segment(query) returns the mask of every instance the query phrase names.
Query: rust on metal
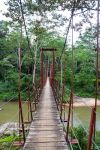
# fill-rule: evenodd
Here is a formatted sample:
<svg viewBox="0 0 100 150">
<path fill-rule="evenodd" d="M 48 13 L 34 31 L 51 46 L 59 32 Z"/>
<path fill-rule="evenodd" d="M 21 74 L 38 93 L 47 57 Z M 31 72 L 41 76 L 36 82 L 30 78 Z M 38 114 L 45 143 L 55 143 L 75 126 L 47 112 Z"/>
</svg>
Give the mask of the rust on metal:
<svg viewBox="0 0 100 150">
<path fill-rule="evenodd" d="M 95 107 L 92 108 L 91 117 L 89 131 L 88 139 L 87 146 L 87 150 L 90 150 L 91 149 L 92 139 L 93 133 L 95 122 L 96 115 L 95 111 Z"/>
<path fill-rule="evenodd" d="M 43 87 L 43 81 L 44 83 L 43 78 L 43 51 L 40 52 L 41 65 L 40 77 L 41 79 L 40 80 L 40 84 L 42 90 Z"/>
<path fill-rule="evenodd" d="M 53 55 L 53 60 L 50 71 L 50 82 L 52 87 L 54 83 L 55 69 L 55 50 L 57 49 L 53 48 L 41 48 L 40 51 L 40 57 L 41 61 L 40 59 L 41 67 L 40 75 L 41 79 L 40 82 L 41 88 L 42 90 L 46 82 L 47 76 L 47 67 L 45 67 L 45 64 L 43 63 L 44 59 L 43 61 L 44 58 L 43 57 L 44 51 L 52 51 Z"/>
<path fill-rule="evenodd" d="M 22 147 L 24 146 L 24 141 L 15 141 L 13 144 L 14 147 L 19 147 L 17 148 Z"/>
<path fill-rule="evenodd" d="M 97 110 L 97 102 L 99 91 L 99 31 L 100 33 L 99 28 L 100 28 L 99 25 L 99 21 L 100 17 L 99 14 L 100 0 L 98 0 L 97 5 L 97 41 L 96 54 L 96 84 L 95 95 L 95 114 L 96 112 Z M 95 135 L 96 137 L 96 114 L 95 115 L 95 119 L 94 128 L 94 134 L 93 139 L 95 143 L 95 137 L 96 139 Z M 93 143 L 93 147 L 95 150 L 95 146 Z"/>
<path fill-rule="evenodd" d="M 60 107 L 60 117 L 62 121 L 62 119 L 63 107 L 62 108 L 63 103 L 64 91 L 64 86 L 62 86 L 62 95 Z"/>
<path fill-rule="evenodd" d="M 18 51 L 19 58 L 18 65 L 18 97 L 19 111 L 19 129 L 20 127 L 20 123 L 22 127 L 23 139 L 25 143 L 25 135 L 24 124 L 23 117 L 22 106 L 21 95 L 20 91 L 21 79 L 21 48 L 19 48 Z M 19 134 L 20 136 L 20 132 L 19 130 Z"/>
<path fill-rule="evenodd" d="M 70 142 L 72 145 L 77 144 L 78 144 L 78 140 L 76 139 L 72 139 Z"/>
<path fill-rule="evenodd" d="M 70 120 L 71 114 L 71 110 L 72 98 L 72 92 L 70 95 L 69 107 L 68 114 L 68 120 L 67 124 L 66 137 L 66 141 L 68 141 L 68 136 L 69 130 Z"/>
<path fill-rule="evenodd" d="M 32 111 L 32 106 L 30 96 L 30 66 L 28 64 L 28 122 L 31 118 L 31 122 L 33 120 Z"/>
</svg>

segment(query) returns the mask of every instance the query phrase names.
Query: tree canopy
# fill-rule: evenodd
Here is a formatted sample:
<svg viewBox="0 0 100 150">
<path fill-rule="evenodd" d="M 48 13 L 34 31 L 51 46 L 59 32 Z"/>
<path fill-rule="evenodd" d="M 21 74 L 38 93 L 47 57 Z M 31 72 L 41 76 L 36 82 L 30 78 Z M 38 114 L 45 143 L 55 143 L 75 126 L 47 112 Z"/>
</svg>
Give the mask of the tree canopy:
<svg viewBox="0 0 100 150">
<path fill-rule="evenodd" d="M 11 92 L 12 90 L 12 94 L 10 96 L 17 92 L 17 82 L 18 74 L 17 76 L 18 58 L 18 51 L 19 45 L 21 48 L 21 55 L 22 63 L 21 61 L 22 70 L 21 74 L 22 78 L 22 87 L 26 86 L 28 81 L 28 77 L 27 73 L 28 65 L 30 65 L 30 69 L 31 79 L 32 81 L 32 72 L 35 61 L 35 53 L 37 50 L 36 63 L 36 69 L 38 78 L 39 78 L 40 64 L 40 55 L 39 51 L 41 47 L 53 47 L 57 49 L 56 54 L 56 62 L 57 67 L 56 72 L 56 77 L 60 82 L 60 60 L 61 52 L 64 47 L 65 46 L 64 53 L 62 57 L 63 69 L 63 82 L 66 86 L 68 83 L 69 89 L 71 82 L 71 77 L 72 53 L 71 48 L 67 40 L 66 45 L 65 43 L 65 37 L 69 36 L 66 34 L 65 27 L 70 28 L 69 33 L 73 27 L 70 21 L 73 12 L 74 21 L 77 16 L 81 18 L 80 22 L 74 23 L 73 28 L 75 31 L 79 31 L 80 33 L 79 39 L 77 41 L 74 46 L 74 60 L 75 58 L 74 67 L 74 80 L 75 90 L 76 94 L 83 96 L 93 96 L 94 92 L 95 78 L 95 63 L 96 41 L 96 32 L 97 28 L 95 24 L 92 24 L 91 19 L 93 17 L 93 13 L 97 10 L 96 6 L 97 2 L 94 0 L 87 1 L 83 0 L 68 0 L 70 1 L 62 0 L 50 0 L 52 1 L 46 0 L 28 0 L 24 1 L 18 0 L 9 0 L 7 4 L 9 10 L 5 13 L 6 17 L 10 17 L 12 21 L 0 21 L 0 59 L 1 57 L 0 64 L 1 68 L 0 73 L 0 82 L 2 83 L 1 90 L 2 91 L 0 100 L 1 99 L 7 100 L 3 96 L 6 90 L 6 94 Z M 86 28 L 85 32 L 81 32 L 84 23 L 89 23 L 90 27 Z M 51 60 L 51 54 L 46 53 Z M 6 85 L 6 87 L 3 92 L 4 85 Z M 32 53 L 28 54 L 30 50 Z M 63 28 L 63 33 L 61 32 Z M 8 97 L 9 100 L 9 96 L 5 96 Z"/>
</svg>

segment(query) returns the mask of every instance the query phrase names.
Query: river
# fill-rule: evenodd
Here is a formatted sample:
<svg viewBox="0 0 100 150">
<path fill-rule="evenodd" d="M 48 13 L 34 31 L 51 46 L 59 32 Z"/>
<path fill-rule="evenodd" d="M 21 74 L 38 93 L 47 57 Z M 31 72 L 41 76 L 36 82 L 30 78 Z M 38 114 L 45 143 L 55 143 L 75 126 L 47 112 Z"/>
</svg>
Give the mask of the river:
<svg viewBox="0 0 100 150">
<path fill-rule="evenodd" d="M 18 103 L 16 102 L 11 102 L 9 103 L 3 107 L 2 108 L 0 107 L 2 110 L 0 112 L 0 124 L 3 124 L 9 122 L 18 122 Z M 88 107 L 75 107 L 74 110 L 75 113 L 74 118 L 74 126 L 78 126 L 80 124 L 87 128 L 89 127 L 90 118 L 91 114 L 91 109 Z M 28 108 L 27 103 L 23 103 L 23 111 L 24 121 L 27 121 L 28 116 L 27 112 Z M 100 107 L 98 107 L 97 110 L 97 123 L 96 121 L 97 130 L 100 130 Z M 4 104 L 6 104 L 6 101 L 5 103 L 0 102 L 0 106 Z M 67 115 L 68 108 L 66 111 L 66 117 Z"/>
<path fill-rule="evenodd" d="M 6 102 L 0 102 L 0 109 L 1 107 L 0 116 L 0 124 L 3 124 L 9 122 L 18 122 L 19 115 L 18 110 L 19 110 L 18 107 L 18 103 L 16 102 L 10 102 L 6 105 L 5 106 Z M 25 121 L 27 121 L 28 116 L 27 111 L 28 113 L 28 107 L 26 102 L 22 103 L 23 112 L 24 120 Z"/>
</svg>

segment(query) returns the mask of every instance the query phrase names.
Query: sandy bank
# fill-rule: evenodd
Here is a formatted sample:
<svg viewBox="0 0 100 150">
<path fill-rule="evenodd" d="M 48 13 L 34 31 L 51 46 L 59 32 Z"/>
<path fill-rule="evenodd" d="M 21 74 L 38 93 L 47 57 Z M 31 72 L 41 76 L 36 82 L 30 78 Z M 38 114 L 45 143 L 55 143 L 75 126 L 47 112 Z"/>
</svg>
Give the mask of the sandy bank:
<svg viewBox="0 0 100 150">
<path fill-rule="evenodd" d="M 95 105 L 95 98 L 84 98 L 75 96 L 74 99 L 74 107 L 82 107 L 91 106 L 91 107 Z M 97 103 L 98 106 L 100 106 L 100 100 L 98 100 Z M 68 104 L 65 105 L 68 106 Z"/>
</svg>

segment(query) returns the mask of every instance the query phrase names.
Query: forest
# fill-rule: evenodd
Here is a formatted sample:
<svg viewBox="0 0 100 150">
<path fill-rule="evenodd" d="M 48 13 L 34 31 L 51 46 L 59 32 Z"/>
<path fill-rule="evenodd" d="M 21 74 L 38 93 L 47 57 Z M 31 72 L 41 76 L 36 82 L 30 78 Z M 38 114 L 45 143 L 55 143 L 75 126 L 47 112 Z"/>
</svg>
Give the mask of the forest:
<svg viewBox="0 0 100 150">
<path fill-rule="evenodd" d="M 28 86 L 27 85 L 28 80 L 28 76 L 27 72 L 28 64 L 29 63 L 31 70 L 30 74 L 32 79 L 32 71 L 34 64 L 34 59 L 35 51 L 37 51 L 36 68 L 38 79 L 40 58 L 39 52 L 41 47 L 53 47 L 57 49 L 56 53 L 57 63 L 58 67 L 60 67 L 60 63 L 59 59 L 64 45 L 64 36 L 57 32 L 57 28 L 63 28 L 65 22 L 68 22 L 68 16 L 65 17 L 56 11 L 53 10 L 61 9 L 60 6 L 61 4 L 63 7 L 64 4 L 60 2 L 54 4 L 53 2 L 47 3 L 48 7 L 45 4 L 45 2 L 38 1 L 32 4 L 32 1 L 28 1 L 24 4 L 23 2 L 24 9 L 24 13 L 26 18 L 27 24 L 27 31 L 29 35 L 30 44 L 31 50 L 31 54 L 32 55 L 28 56 L 28 51 L 29 47 L 27 41 L 27 37 L 25 34 L 24 23 L 21 17 L 19 5 L 20 5 L 20 1 L 10 0 L 8 4 L 8 12 L 4 14 L 13 20 L 10 21 L 0 21 L 0 58 L 1 56 L 0 63 L 1 68 L 0 71 L 0 101 L 6 101 L 15 96 L 14 100 L 18 99 L 17 98 L 17 94 L 18 88 L 17 89 L 18 81 L 18 50 L 21 41 L 22 58 L 21 85 L 21 90 Z M 96 58 L 96 23 L 92 24 L 89 19 L 93 17 L 93 13 L 89 9 L 85 12 L 80 12 L 82 8 L 80 5 L 76 4 L 76 12 L 78 11 L 82 17 L 82 22 L 77 23 L 73 25 L 74 30 L 78 30 L 79 34 L 79 38 L 77 40 L 74 45 L 74 83 L 75 95 L 79 96 L 90 97 L 95 97 L 95 81 L 96 68 L 95 64 Z M 62 55 L 63 73 L 63 83 L 68 86 L 66 87 L 70 89 L 71 77 L 71 61 L 72 61 L 70 40 L 70 42 L 66 44 L 63 56 Z M 84 32 L 82 32 L 82 26 L 88 21 L 91 26 L 86 28 Z M 91 7 L 95 7 L 95 3 L 93 0 L 93 4 L 89 4 L 84 2 L 83 5 L 87 5 L 87 7 Z M 71 4 L 66 4 L 69 5 L 64 7 L 66 8 L 62 8 L 64 12 L 68 8 L 70 12 L 71 8 Z M 60 68 L 56 75 L 57 79 L 60 80 Z M 25 98 L 25 92 L 22 93 L 23 101 Z M 30 19 L 29 21 L 29 17 L 31 18 L 32 15 L 34 20 Z M 48 16 L 48 14 L 52 19 L 51 21 Z M 88 14 L 87 18 L 84 17 Z M 22 29 L 22 36 L 21 33 L 21 27 Z M 42 7 L 45 5 L 46 8 Z M 100 68 L 99 73 L 100 75 Z"/>
<path fill-rule="evenodd" d="M 6 111 L 8 105 L 9 114 L 13 115 L 13 108 L 17 111 L 19 110 L 19 116 L 17 115 L 17 120 L 15 116 L 13 123 L 18 122 L 18 117 L 19 117 L 19 124 L 22 123 L 22 134 L 23 132 L 23 125 L 24 123 L 21 117 L 21 111 L 18 105 L 18 101 L 22 103 L 23 115 L 28 108 L 28 121 L 32 119 L 29 115 L 32 115 L 31 104 L 32 102 L 32 107 L 36 107 L 38 103 L 38 97 L 42 90 L 41 85 L 41 49 L 44 48 L 55 49 L 55 58 L 54 83 L 58 85 L 57 89 L 53 85 L 52 88 L 54 93 L 54 97 L 58 98 L 58 104 L 60 108 L 60 118 L 63 123 L 61 117 L 69 113 L 69 120 L 66 127 L 63 125 L 63 129 L 66 134 L 68 128 L 68 133 L 71 138 L 75 139 L 75 133 L 78 140 L 78 146 L 74 145 L 72 150 L 86 150 L 89 126 L 91 113 L 95 102 L 95 115 L 99 114 L 95 120 L 95 121 L 91 137 L 92 137 L 91 146 L 93 150 L 100 148 L 100 129 L 99 125 L 100 119 L 98 119 L 100 115 L 100 103 L 99 103 L 98 107 L 96 101 L 100 102 L 100 62 L 99 58 L 100 58 L 99 52 L 100 48 L 100 4 L 99 0 L 48 0 L 5 0 L 5 7 L 7 7 L 7 11 L 2 11 L 2 15 L 7 18 L 0 20 L 0 113 L 1 111 L 0 117 L 1 123 L 0 121 L 0 126 L 9 122 L 12 123 L 5 114 L 4 111 Z M 14 133 L 9 135 L 5 135 L 0 133 L 0 144 L 1 142 L 0 148 L 5 150 L 12 146 L 12 142 L 13 142 L 24 137 L 15 131 Z M 50 69 L 50 65 L 53 61 L 53 56 L 51 52 L 45 52 L 43 55 L 43 70 Z M 74 100 L 79 99 L 79 101 L 83 99 L 87 101 L 87 105 L 73 107 Z M 82 122 L 78 124 L 73 114 L 75 108 L 76 117 L 80 117 L 79 118 Z M 93 102 L 92 106 L 88 104 L 91 98 Z M 85 131 L 82 125 L 87 126 Z M 58 95 L 55 96 L 56 90 L 58 91 Z M 43 77 L 45 77 L 45 71 L 44 72 Z M 49 70 L 46 74 L 50 74 Z M 27 136 L 28 132 L 24 134 Z M 31 101 L 28 103 L 29 99 Z M 67 107 L 65 112 L 65 107 Z M 37 91 L 40 90 L 40 93 Z"/>
</svg>

